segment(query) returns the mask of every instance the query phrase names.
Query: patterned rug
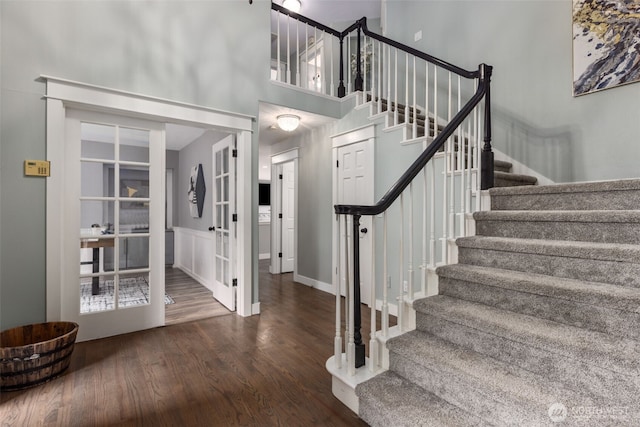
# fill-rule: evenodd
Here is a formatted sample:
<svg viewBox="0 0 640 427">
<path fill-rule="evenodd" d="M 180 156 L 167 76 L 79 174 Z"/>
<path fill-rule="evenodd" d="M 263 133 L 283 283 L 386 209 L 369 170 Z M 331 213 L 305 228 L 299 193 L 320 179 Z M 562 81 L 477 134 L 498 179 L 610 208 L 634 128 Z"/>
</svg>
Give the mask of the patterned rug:
<svg viewBox="0 0 640 427">
<path fill-rule="evenodd" d="M 81 284 L 81 313 L 87 313 L 111 310 L 115 309 L 114 296 L 114 280 L 108 280 L 100 283 L 100 291 L 98 295 L 92 295 L 92 287 L 90 279 L 86 282 Z M 149 304 L 149 285 L 145 277 L 141 277 L 121 278 L 119 284 L 119 307 L 128 307 Z M 165 305 L 174 303 L 172 297 L 165 293 L 164 298 Z"/>
</svg>

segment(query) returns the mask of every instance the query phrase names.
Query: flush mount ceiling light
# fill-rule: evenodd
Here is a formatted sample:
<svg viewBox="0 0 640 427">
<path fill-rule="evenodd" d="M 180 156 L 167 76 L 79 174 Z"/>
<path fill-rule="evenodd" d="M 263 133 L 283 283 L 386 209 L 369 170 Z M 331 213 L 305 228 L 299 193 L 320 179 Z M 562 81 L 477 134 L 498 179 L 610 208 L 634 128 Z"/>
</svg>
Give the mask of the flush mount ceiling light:
<svg viewBox="0 0 640 427">
<path fill-rule="evenodd" d="M 296 129 L 299 125 L 300 117 L 296 115 L 290 114 L 285 114 L 277 116 L 277 123 L 280 128 L 285 131 L 290 132 Z"/>
<path fill-rule="evenodd" d="M 282 4 L 283 6 L 284 7 L 295 13 L 299 13 L 301 7 L 301 3 L 300 0 L 284 0 Z"/>
</svg>

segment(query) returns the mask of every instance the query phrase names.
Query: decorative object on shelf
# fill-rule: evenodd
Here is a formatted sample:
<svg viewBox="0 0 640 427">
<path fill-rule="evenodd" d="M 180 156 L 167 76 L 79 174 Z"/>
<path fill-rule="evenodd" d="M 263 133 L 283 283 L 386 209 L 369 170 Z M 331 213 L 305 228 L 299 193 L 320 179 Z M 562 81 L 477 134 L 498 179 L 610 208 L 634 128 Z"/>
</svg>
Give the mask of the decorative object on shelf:
<svg viewBox="0 0 640 427">
<path fill-rule="evenodd" d="M 300 118 L 299 116 L 291 114 L 283 114 L 278 116 L 277 117 L 277 123 L 279 128 L 285 131 L 290 132 L 294 130 L 299 126 Z"/>
<path fill-rule="evenodd" d="M 638 18 L 640 14 L 640 3 L 621 0 L 573 0 L 573 91 L 575 96 L 614 87 L 625 84 L 640 81 L 640 64 L 637 47 L 640 42 L 640 26 Z"/>
<path fill-rule="evenodd" d="M 204 205 L 204 200 L 206 192 L 206 189 L 203 171 L 202 164 L 198 164 L 191 169 L 190 182 L 189 180 L 188 198 L 191 217 L 198 218 L 202 217 L 202 213 Z"/>
</svg>

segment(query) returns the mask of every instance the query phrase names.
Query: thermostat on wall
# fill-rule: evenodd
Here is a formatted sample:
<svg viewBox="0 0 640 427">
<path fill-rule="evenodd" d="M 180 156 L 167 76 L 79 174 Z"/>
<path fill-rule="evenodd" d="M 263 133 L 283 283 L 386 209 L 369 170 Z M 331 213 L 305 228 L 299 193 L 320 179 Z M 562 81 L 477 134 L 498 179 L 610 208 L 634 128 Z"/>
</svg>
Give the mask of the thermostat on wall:
<svg viewBox="0 0 640 427">
<path fill-rule="evenodd" d="M 49 177 L 50 175 L 50 161 L 38 160 L 24 160 L 24 172 L 26 176 L 30 176 Z"/>
</svg>

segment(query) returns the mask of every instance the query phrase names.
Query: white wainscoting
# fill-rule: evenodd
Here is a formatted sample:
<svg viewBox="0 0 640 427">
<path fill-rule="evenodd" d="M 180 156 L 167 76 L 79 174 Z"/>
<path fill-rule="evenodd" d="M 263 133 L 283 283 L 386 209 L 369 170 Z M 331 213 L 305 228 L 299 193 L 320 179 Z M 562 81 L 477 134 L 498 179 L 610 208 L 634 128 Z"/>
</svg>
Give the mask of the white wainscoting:
<svg viewBox="0 0 640 427">
<path fill-rule="evenodd" d="M 175 238 L 174 243 L 175 254 L 174 255 L 174 267 L 179 268 L 192 277 L 204 286 L 213 291 L 213 285 L 212 280 L 213 276 L 212 265 L 213 256 L 214 234 L 212 233 L 179 227 L 174 227 Z"/>
</svg>

